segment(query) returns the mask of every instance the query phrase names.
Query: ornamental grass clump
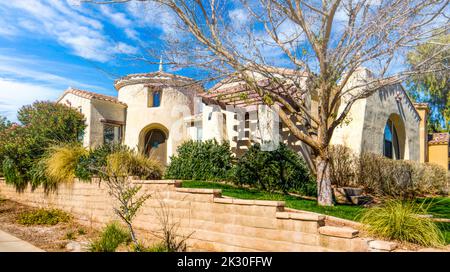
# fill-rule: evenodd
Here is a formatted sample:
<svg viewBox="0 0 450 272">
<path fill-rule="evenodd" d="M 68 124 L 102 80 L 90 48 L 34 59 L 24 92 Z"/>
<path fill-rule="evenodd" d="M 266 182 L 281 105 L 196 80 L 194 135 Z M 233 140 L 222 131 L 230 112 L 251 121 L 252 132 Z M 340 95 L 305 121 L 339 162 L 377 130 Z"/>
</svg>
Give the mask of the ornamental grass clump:
<svg viewBox="0 0 450 272">
<path fill-rule="evenodd" d="M 75 177 L 75 171 L 80 157 L 87 154 L 87 150 L 79 144 L 77 143 L 75 144 L 69 144 L 61 146 L 54 146 L 49 149 L 48 155 L 43 158 L 45 162 L 46 168 L 45 172 L 48 178 L 56 182 L 61 182 L 72 181 Z"/>
<path fill-rule="evenodd" d="M 106 170 L 107 174 L 110 175 L 122 177 L 131 176 L 137 176 L 142 179 L 161 179 L 163 172 L 163 167 L 160 162 L 150 158 L 148 158 L 141 154 L 130 151 L 119 151 L 111 154 L 107 157 Z"/>
<path fill-rule="evenodd" d="M 429 218 L 425 216 L 429 207 L 423 204 L 419 204 L 414 202 L 397 200 L 388 200 L 381 206 L 368 209 L 364 211 L 360 221 L 366 225 L 366 230 L 372 235 L 387 239 L 396 240 L 403 242 L 408 242 L 424 246 L 429 246 L 436 247 L 444 244 L 443 234 L 435 223 Z"/>
</svg>

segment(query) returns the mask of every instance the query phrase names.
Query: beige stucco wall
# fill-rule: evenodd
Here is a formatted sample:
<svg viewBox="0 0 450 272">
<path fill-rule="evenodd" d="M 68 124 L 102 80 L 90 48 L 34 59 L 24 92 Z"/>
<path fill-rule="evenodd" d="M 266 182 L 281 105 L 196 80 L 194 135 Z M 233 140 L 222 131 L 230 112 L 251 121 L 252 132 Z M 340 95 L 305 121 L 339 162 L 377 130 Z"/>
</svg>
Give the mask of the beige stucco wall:
<svg viewBox="0 0 450 272">
<path fill-rule="evenodd" d="M 395 244 L 372 239 L 358 237 L 358 231 L 348 227 L 335 227 L 328 225 L 328 217 L 313 213 L 284 209 L 284 202 L 276 201 L 244 200 L 221 197 L 221 190 L 180 188 L 180 183 L 175 181 L 133 181 L 143 186 L 142 190 L 152 195 L 141 208 L 133 222 L 138 231 L 139 238 L 149 244 L 154 241 L 153 233 L 161 230 L 160 218 L 162 203 L 171 218 L 171 222 L 178 225 L 178 234 L 191 236 L 187 241 L 188 251 L 384 251 L 395 250 Z M 73 182 L 61 184 L 56 192 L 45 194 L 41 187 L 32 192 L 29 188 L 22 193 L 17 193 L 14 187 L 6 184 L 4 180 L 0 179 L 0 196 L 34 207 L 57 208 L 70 212 L 79 222 L 89 226 L 100 227 L 116 219 L 112 209 L 114 204 L 104 183 Z"/>
<path fill-rule="evenodd" d="M 336 128 L 331 141 L 332 144 L 341 144 L 350 147 L 355 153 L 368 152 L 379 154 L 383 154 L 383 141 L 385 125 L 389 118 L 393 119 L 399 138 L 404 138 L 404 143 L 401 147 L 401 153 L 403 153 L 403 159 L 419 161 L 420 157 L 420 144 L 419 133 L 420 117 L 400 84 L 398 84 L 381 89 L 367 98 L 356 101 L 344 122 Z M 354 80 L 349 83 L 349 87 L 357 84 L 361 78 L 370 77 L 370 72 L 363 69 L 356 74 Z M 346 103 L 342 103 L 338 112 L 341 113 Z M 355 88 L 354 92 L 359 91 Z"/>
<path fill-rule="evenodd" d="M 71 93 L 68 93 L 61 97 L 59 104 L 60 103 L 70 106 L 75 109 L 79 111 L 85 116 L 86 120 L 86 128 L 84 132 L 83 142 L 83 146 L 88 147 L 91 145 L 91 141 L 92 117 L 92 107 L 91 102 L 89 99 L 78 96 Z"/>
<path fill-rule="evenodd" d="M 442 166 L 446 169 L 450 170 L 449 167 L 449 148 L 448 144 L 433 144 L 428 146 L 429 162 L 432 163 L 438 164 Z"/>
<path fill-rule="evenodd" d="M 403 148 L 404 159 L 410 160 L 419 161 L 420 157 L 419 126 L 420 122 L 420 118 L 411 102 L 409 100 L 406 94 L 400 85 L 395 86 L 383 89 L 373 95 L 367 99 L 367 105 L 365 111 L 364 127 L 362 133 L 362 151 L 382 154 L 384 129 L 387 121 L 390 117 L 399 118 L 400 122 L 404 124 L 404 129 L 397 127 L 397 132 L 400 138 L 404 132 L 405 143 Z M 397 102 L 396 97 L 398 93 L 401 100 Z"/>
<path fill-rule="evenodd" d="M 121 122 L 125 122 L 126 114 L 126 107 L 122 105 L 109 102 L 96 100 L 92 100 L 91 117 L 91 147 L 102 145 L 104 141 L 104 123 L 100 122 L 103 119 Z"/>
<path fill-rule="evenodd" d="M 161 103 L 159 107 L 148 107 L 148 88 L 143 84 L 126 85 L 120 89 L 118 95 L 119 101 L 126 103 L 128 106 L 126 119 L 125 144 L 132 148 L 141 149 L 140 140 L 142 143 L 146 131 L 154 128 L 158 128 L 168 134 L 167 145 L 167 163 L 170 157 L 176 151 L 176 147 L 184 141 L 190 138 L 184 122 L 184 118 L 193 114 L 193 99 L 195 92 L 185 88 L 164 87 L 162 90 Z"/>
</svg>

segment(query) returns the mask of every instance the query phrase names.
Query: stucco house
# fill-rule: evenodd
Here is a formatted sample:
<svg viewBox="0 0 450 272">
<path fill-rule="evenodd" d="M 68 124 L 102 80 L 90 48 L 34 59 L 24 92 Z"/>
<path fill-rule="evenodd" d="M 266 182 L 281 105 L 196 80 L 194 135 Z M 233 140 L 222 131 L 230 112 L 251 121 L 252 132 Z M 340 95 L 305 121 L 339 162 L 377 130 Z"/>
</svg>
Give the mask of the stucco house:
<svg viewBox="0 0 450 272">
<path fill-rule="evenodd" d="M 83 137 L 84 146 L 96 146 L 104 143 L 119 142 L 136 149 L 167 164 L 179 145 L 186 140 L 200 140 L 215 139 L 219 141 L 228 141 L 233 152 L 238 156 L 244 153 L 252 143 L 261 143 L 269 147 L 281 141 L 302 154 L 307 161 L 311 163 L 309 148 L 290 134 L 288 129 L 283 127 L 277 115 L 254 94 L 245 93 L 242 82 L 237 81 L 221 83 L 206 91 L 192 79 L 165 72 L 161 68 L 157 72 L 127 75 L 115 81 L 114 86 L 118 93 L 117 97 L 103 95 L 69 87 L 56 102 L 76 108 L 86 116 L 87 128 Z M 424 162 L 428 160 L 428 136 L 426 130 L 426 116 L 428 109 L 426 105 L 413 103 L 399 84 L 381 90 L 369 97 L 358 101 L 347 116 L 350 121 L 337 128 L 331 140 L 332 144 L 343 144 L 353 149 L 356 153 L 365 152 L 379 153 L 394 159 L 406 159 Z M 355 84 L 363 78 L 372 76 L 367 69 L 361 69 L 349 84 Z M 317 114 L 317 103 L 313 93 L 306 98 L 312 114 Z M 226 105 L 217 102 L 220 96 L 220 101 L 226 101 Z"/>
</svg>

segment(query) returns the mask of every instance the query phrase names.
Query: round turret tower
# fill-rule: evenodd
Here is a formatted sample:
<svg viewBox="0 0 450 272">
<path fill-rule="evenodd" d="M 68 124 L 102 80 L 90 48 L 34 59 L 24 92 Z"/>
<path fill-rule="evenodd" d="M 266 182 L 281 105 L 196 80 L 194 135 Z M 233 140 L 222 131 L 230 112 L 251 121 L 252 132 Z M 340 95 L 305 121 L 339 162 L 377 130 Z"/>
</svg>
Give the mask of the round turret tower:
<svg viewBox="0 0 450 272">
<path fill-rule="evenodd" d="M 118 101 L 128 104 L 124 137 L 124 144 L 160 161 L 164 164 L 167 164 L 171 155 L 175 152 L 177 146 L 189 138 L 186 131 L 183 120 L 186 117 L 191 116 L 194 112 L 194 99 L 203 89 L 191 78 L 176 75 L 162 71 L 161 64 L 159 72 L 136 74 L 131 74 L 116 80 L 114 85 L 118 93 Z"/>
</svg>

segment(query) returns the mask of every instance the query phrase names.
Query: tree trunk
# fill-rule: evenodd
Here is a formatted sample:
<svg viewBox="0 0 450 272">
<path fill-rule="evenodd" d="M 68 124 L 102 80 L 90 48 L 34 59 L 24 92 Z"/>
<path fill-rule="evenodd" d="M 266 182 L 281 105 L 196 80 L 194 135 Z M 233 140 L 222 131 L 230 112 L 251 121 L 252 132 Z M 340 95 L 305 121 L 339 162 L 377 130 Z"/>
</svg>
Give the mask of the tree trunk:
<svg viewBox="0 0 450 272">
<path fill-rule="evenodd" d="M 332 206 L 333 204 L 332 190 L 331 186 L 330 171 L 330 167 L 329 160 L 320 156 L 316 157 L 317 180 L 318 205 L 323 206 Z"/>
</svg>

